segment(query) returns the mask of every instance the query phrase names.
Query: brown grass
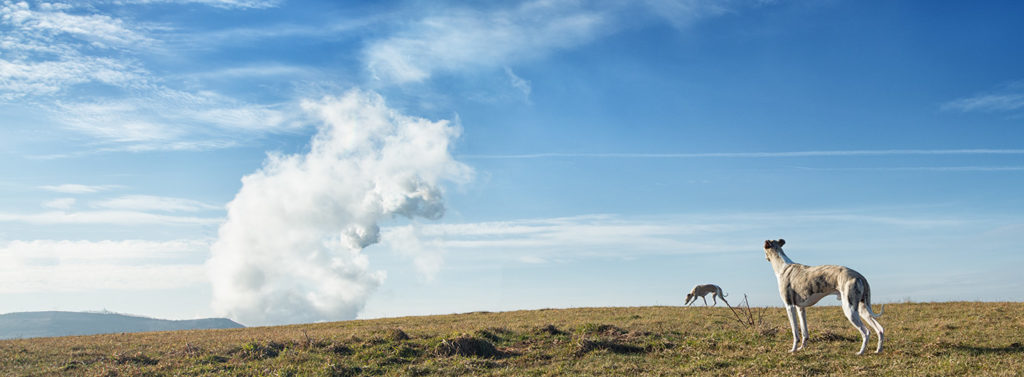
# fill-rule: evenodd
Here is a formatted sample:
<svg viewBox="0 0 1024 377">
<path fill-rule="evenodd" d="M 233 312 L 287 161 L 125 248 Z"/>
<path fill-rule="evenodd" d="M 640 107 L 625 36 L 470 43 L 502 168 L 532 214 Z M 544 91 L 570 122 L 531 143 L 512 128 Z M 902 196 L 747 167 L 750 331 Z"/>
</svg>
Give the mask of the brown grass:
<svg viewBox="0 0 1024 377">
<path fill-rule="evenodd" d="M 0 341 L 0 375 L 42 375 L 124 376 L 145 375 L 301 376 L 518 375 L 902 375 L 1022 375 L 1024 365 L 1024 303 L 958 303 L 888 304 L 881 320 L 887 331 L 886 352 L 855 357 L 860 337 L 835 306 L 808 308 L 811 338 L 804 351 L 788 354 L 791 339 L 785 314 L 781 308 L 764 308 L 763 323 L 758 329 L 741 324 L 728 308 L 678 307 L 590 308 L 426 316 L 242 329 L 121 334 Z"/>
</svg>

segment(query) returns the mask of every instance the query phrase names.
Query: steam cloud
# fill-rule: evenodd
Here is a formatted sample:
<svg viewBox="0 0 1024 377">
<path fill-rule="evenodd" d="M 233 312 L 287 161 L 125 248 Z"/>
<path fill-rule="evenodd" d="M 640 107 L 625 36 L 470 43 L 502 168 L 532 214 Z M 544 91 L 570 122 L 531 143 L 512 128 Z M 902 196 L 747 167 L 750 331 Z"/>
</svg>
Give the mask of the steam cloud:
<svg viewBox="0 0 1024 377">
<path fill-rule="evenodd" d="M 353 319 L 386 276 L 385 271 L 373 271 L 362 249 L 380 241 L 379 221 L 396 216 L 436 219 L 444 214 L 441 182 L 447 180 L 459 182 L 468 180 L 473 173 L 467 166 L 454 160 L 449 151 L 451 143 L 460 135 L 460 128 L 444 120 L 435 122 L 403 115 L 387 107 L 382 97 L 374 93 L 352 91 L 338 98 L 330 97 L 317 102 L 304 102 L 303 107 L 322 122 L 307 154 L 290 155 L 270 154 L 260 170 L 242 179 L 243 186 L 229 205 L 227 220 L 220 228 L 218 239 L 212 246 L 208 269 L 213 291 L 213 310 L 248 325 L 278 324 Z"/>
</svg>

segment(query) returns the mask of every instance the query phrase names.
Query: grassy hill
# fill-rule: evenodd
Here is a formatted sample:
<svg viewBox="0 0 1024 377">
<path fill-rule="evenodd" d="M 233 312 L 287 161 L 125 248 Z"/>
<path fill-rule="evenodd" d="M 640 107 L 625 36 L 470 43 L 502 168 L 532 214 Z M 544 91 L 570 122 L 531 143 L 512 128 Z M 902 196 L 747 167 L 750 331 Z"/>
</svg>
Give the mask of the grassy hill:
<svg viewBox="0 0 1024 377">
<path fill-rule="evenodd" d="M 674 307 L 589 308 L 444 315 L 238 329 L 119 334 L 0 341 L 0 373 L 12 375 L 212 375 L 337 376 L 372 375 L 414 376 L 429 375 L 815 375 L 1022 375 L 1024 367 L 1024 303 L 912 303 L 887 305 L 881 321 L 887 331 L 886 351 L 881 354 L 853 355 L 859 347 L 859 336 L 837 307 L 815 307 L 808 310 L 811 340 L 804 351 L 788 354 L 791 339 L 785 314 L 781 308 L 756 309 L 742 323 L 729 308 Z M 764 321 L 757 325 L 759 311 Z"/>
</svg>

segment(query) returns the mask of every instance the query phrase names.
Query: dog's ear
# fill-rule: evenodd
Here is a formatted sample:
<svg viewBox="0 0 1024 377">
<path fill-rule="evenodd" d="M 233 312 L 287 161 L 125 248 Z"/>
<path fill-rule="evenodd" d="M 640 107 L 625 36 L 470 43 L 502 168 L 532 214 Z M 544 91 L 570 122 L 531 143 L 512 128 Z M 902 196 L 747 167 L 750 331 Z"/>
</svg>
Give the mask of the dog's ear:
<svg viewBox="0 0 1024 377">
<path fill-rule="evenodd" d="M 772 247 L 772 241 L 770 240 L 766 240 L 764 244 L 764 248 L 767 249 L 773 248 Z"/>
<path fill-rule="evenodd" d="M 778 242 L 778 246 L 780 247 L 784 245 L 786 241 L 783 239 L 779 239 Z"/>
</svg>

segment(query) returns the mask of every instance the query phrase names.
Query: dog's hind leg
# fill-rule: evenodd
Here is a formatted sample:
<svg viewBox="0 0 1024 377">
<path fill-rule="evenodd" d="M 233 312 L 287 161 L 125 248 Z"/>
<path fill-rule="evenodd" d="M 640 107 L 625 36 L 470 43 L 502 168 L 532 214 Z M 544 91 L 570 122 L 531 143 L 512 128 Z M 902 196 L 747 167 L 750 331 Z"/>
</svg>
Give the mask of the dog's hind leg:
<svg viewBox="0 0 1024 377">
<path fill-rule="evenodd" d="M 713 305 L 711 306 L 716 306 L 717 304 L 716 296 L 717 298 L 718 294 L 716 293 L 712 293 Z"/>
<path fill-rule="evenodd" d="M 879 353 L 883 350 L 884 336 L 884 329 L 880 323 L 873 317 L 867 309 L 866 304 L 860 302 L 859 309 L 860 318 L 874 329 L 878 336 L 878 342 L 877 347 L 875 352 Z"/>
<path fill-rule="evenodd" d="M 794 352 L 797 350 L 798 334 L 797 310 L 795 305 L 788 305 L 786 309 L 790 324 L 793 337 L 793 343 L 790 352 Z"/>
<path fill-rule="evenodd" d="M 862 336 L 862 344 L 860 350 L 855 354 L 862 355 L 866 349 L 870 333 L 866 326 L 865 326 L 856 312 L 857 310 L 854 306 L 856 302 L 852 303 L 849 301 L 854 300 L 859 301 L 859 300 L 851 298 L 844 294 L 842 298 L 842 307 L 845 315 L 854 327 L 858 329 Z"/>
<path fill-rule="evenodd" d="M 804 307 L 799 307 L 798 305 L 797 310 L 798 318 L 801 332 L 802 332 L 800 344 L 798 349 L 803 349 L 807 340 L 809 339 L 808 331 L 806 315 L 806 311 Z"/>
</svg>

